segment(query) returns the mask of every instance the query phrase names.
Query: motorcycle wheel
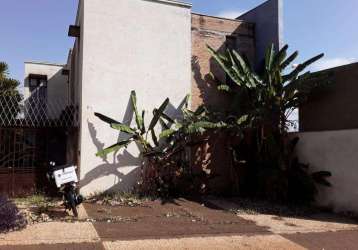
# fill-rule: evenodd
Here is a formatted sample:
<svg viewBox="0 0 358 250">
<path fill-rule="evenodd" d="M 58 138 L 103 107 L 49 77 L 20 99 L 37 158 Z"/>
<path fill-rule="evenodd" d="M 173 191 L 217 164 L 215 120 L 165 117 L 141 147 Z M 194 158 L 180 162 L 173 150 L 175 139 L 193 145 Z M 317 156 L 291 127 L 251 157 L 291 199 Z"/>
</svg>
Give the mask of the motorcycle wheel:
<svg viewBox="0 0 358 250">
<path fill-rule="evenodd" d="M 73 204 L 72 202 L 71 207 L 72 211 L 74 215 L 74 217 L 78 218 L 76 217 L 78 217 L 78 213 L 77 208 L 74 202 Z"/>
<path fill-rule="evenodd" d="M 74 191 L 71 191 L 69 194 L 69 198 L 68 202 L 71 210 L 72 210 L 74 217 L 78 217 L 78 214 L 76 200 L 76 195 Z"/>
</svg>

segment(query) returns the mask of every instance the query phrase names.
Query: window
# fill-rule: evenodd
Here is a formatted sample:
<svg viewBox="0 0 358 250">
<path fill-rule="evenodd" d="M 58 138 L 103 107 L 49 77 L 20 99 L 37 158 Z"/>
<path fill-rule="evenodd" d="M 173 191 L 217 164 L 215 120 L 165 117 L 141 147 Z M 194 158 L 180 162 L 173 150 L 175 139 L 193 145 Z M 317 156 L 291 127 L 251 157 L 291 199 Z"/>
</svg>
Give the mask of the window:
<svg viewBox="0 0 358 250">
<path fill-rule="evenodd" d="M 37 88 L 40 87 L 47 87 L 47 77 L 46 75 L 42 75 L 30 74 L 29 77 L 29 87 L 31 92 Z"/>
<path fill-rule="evenodd" d="M 47 87 L 47 76 L 45 75 L 40 75 L 30 74 L 29 77 L 29 84 L 30 90 L 31 92 L 35 90 L 36 88 L 41 87 Z"/>
</svg>

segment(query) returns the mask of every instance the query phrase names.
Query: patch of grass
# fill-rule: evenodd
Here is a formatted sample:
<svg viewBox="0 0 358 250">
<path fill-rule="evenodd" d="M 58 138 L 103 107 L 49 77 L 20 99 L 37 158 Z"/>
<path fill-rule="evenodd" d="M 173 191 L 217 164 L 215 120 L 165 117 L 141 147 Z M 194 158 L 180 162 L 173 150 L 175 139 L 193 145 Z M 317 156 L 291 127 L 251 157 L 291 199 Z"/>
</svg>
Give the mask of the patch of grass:
<svg viewBox="0 0 358 250">
<path fill-rule="evenodd" d="M 55 203 L 59 201 L 60 199 L 47 196 L 44 194 L 38 193 L 40 194 L 36 194 L 20 198 L 15 198 L 14 201 L 16 204 L 20 204 L 38 206 L 36 205 L 40 206 L 44 204 Z"/>
<path fill-rule="evenodd" d="M 46 202 L 47 198 L 44 195 L 40 194 L 35 194 L 30 196 L 19 198 L 15 198 L 14 201 L 16 204 L 33 205 L 40 205 Z"/>
<path fill-rule="evenodd" d="M 31 209 L 36 209 L 36 213 L 40 214 L 48 212 L 49 209 L 57 206 L 60 201 L 60 199 L 47 196 L 43 194 L 39 193 L 40 194 L 36 194 L 25 197 L 12 199 L 14 200 L 13 201 L 17 206 L 22 207 L 27 207 Z"/>
</svg>

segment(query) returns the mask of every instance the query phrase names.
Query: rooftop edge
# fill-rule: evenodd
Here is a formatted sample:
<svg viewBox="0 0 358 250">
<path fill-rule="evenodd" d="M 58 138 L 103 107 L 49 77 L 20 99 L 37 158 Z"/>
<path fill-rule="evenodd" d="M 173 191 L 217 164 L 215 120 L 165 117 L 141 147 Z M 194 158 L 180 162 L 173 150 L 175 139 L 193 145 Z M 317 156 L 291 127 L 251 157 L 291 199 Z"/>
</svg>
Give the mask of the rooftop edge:
<svg viewBox="0 0 358 250">
<path fill-rule="evenodd" d="M 192 4 L 180 1 L 174 0 L 143 0 L 145 1 L 156 2 L 166 4 L 173 5 L 186 8 L 192 8 Z"/>
<path fill-rule="evenodd" d="M 223 17 L 212 15 L 195 12 L 192 12 L 192 15 L 202 16 L 207 17 L 226 20 L 237 22 L 245 23 L 254 25 L 256 23 L 245 21 L 247 20 L 236 19 L 235 17 L 235 19 Z"/>
<path fill-rule="evenodd" d="M 55 66 L 62 67 L 66 66 L 65 64 L 53 63 L 48 62 L 34 61 L 25 61 L 24 64 L 33 64 L 42 65 Z"/>
</svg>

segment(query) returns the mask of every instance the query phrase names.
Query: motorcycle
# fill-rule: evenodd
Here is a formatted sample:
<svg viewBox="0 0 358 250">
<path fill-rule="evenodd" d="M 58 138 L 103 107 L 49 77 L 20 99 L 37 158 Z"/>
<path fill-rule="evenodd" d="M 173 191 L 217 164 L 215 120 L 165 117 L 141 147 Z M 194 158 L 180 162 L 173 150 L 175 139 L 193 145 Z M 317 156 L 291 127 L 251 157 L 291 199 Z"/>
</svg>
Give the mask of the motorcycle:
<svg viewBox="0 0 358 250">
<path fill-rule="evenodd" d="M 56 166 L 56 162 L 50 162 L 50 172 L 46 174 L 49 180 L 54 179 L 57 187 L 63 195 L 64 205 L 66 210 L 72 210 L 74 216 L 78 218 L 77 206 L 83 202 L 83 197 L 77 193 L 76 189 L 76 185 L 78 182 L 76 171 L 77 167 L 72 165 Z"/>
</svg>

